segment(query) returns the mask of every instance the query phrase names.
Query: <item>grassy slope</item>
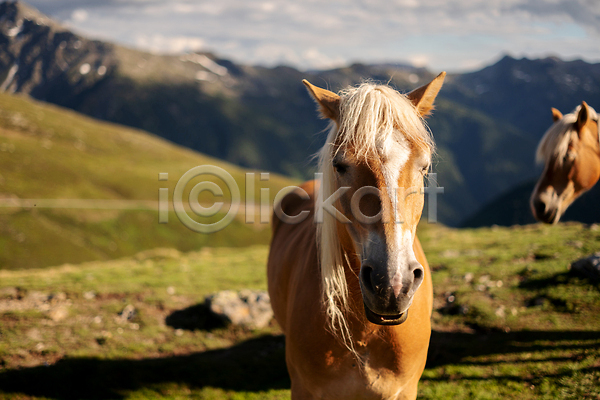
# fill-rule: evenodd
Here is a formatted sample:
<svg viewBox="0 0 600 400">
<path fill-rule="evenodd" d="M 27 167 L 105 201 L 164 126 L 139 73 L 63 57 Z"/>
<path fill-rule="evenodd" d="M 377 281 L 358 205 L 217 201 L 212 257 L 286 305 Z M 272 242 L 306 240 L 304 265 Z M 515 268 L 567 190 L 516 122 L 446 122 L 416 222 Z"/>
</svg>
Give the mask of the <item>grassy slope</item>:
<svg viewBox="0 0 600 400">
<path fill-rule="evenodd" d="M 239 219 L 223 231 L 209 236 L 196 234 L 183 227 L 172 212 L 168 224 L 158 225 L 157 220 L 158 187 L 168 187 L 172 196 L 174 186 L 183 173 L 195 166 L 206 164 L 221 166 L 233 175 L 243 194 L 245 170 L 172 144 L 145 132 L 97 121 L 58 107 L 39 103 L 25 97 L 0 94 L 0 198 L 41 199 L 94 199 L 140 201 L 128 204 L 139 210 L 74 210 L 34 208 L 0 208 L 0 269 L 28 268 L 99 259 L 108 259 L 133 254 L 144 249 L 163 246 L 192 251 L 206 244 L 232 246 L 267 243 L 270 231 L 265 225 L 248 227 Z M 288 180 L 273 175 L 268 182 L 256 182 L 257 196 L 261 187 L 270 187 L 272 195 L 277 189 L 289 184 Z M 158 175 L 161 171 L 169 173 L 169 182 L 158 182 Z"/>
<path fill-rule="evenodd" d="M 238 249 L 204 249 L 200 252 L 180 253 L 170 250 L 146 251 L 133 258 L 32 271 L 0 271 L 0 279 L 5 287 L 0 294 L 0 306 L 6 309 L 1 318 L 0 365 L 0 398 L 150 398 L 271 399 L 289 398 L 289 382 L 285 370 L 283 339 L 275 325 L 259 331 L 215 326 L 201 306 L 205 295 L 218 289 L 265 288 L 266 246 Z M 420 399 L 597 399 L 600 394 L 600 327 L 598 286 L 566 272 L 570 262 L 598 249 L 600 230 L 577 224 L 563 224 L 553 227 L 534 225 L 522 227 L 458 230 L 437 226 L 423 226 L 419 233 L 433 271 L 435 297 L 432 336 L 428 364 L 420 385 Z M 117 315 L 130 303 L 138 311 L 131 321 L 120 321 Z M 53 293 L 54 297 L 42 303 L 39 299 Z"/>
</svg>

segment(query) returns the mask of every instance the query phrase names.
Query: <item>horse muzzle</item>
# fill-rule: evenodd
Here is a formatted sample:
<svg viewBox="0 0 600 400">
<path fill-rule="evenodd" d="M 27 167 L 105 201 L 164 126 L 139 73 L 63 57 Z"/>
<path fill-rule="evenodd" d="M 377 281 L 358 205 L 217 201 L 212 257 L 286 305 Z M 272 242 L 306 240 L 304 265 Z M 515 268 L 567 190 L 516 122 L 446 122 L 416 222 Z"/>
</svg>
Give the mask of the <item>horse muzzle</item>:
<svg viewBox="0 0 600 400">
<path fill-rule="evenodd" d="M 369 309 L 365 302 L 364 304 L 363 302 L 365 311 L 365 315 L 368 321 L 374 324 L 381 325 L 397 325 L 401 324 L 407 320 L 408 316 L 408 309 L 402 313 L 395 315 L 385 315 L 377 314 Z"/>
<path fill-rule="evenodd" d="M 535 192 L 530 201 L 531 210 L 535 219 L 541 222 L 549 224 L 555 224 L 559 221 L 561 216 L 560 210 L 561 198 L 552 190 L 547 189 L 538 194 Z"/>
<path fill-rule="evenodd" d="M 534 200 L 531 205 L 533 216 L 534 214 L 535 219 L 541 222 L 549 224 L 554 224 L 558 222 L 560 218 L 560 216 L 558 212 L 558 208 L 553 207 L 549 207 L 543 202 L 538 200 Z"/>
<path fill-rule="evenodd" d="M 380 325 L 397 325 L 405 322 L 408 316 L 408 310 L 413 300 L 414 295 L 424 279 L 424 269 L 418 262 L 414 261 L 404 268 L 401 275 L 399 270 L 390 278 L 386 268 L 378 267 L 368 263 L 362 265 L 360 275 L 360 283 L 366 318 L 372 323 Z"/>
</svg>

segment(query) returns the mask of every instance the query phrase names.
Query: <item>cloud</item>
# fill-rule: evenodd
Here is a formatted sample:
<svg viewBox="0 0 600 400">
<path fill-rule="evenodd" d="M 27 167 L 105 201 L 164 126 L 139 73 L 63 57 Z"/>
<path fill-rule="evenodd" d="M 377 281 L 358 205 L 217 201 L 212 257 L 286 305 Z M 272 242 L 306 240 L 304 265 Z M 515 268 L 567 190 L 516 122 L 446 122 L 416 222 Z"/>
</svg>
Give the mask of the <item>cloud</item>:
<svg viewBox="0 0 600 400">
<path fill-rule="evenodd" d="M 161 34 L 153 34 L 149 35 L 139 34 L 135 36 L 134 41 L 137 47 L 143 48 L 155 53 L 172 53 L 179 54 L 187 52 L 202 50 L 206 44 L 202 38 L 181 36 L 169 37 L 164 36 Z"/>
<path fill-rule="evenodd" d="M 388 0 L 333 0 L 326 2 L 311 0 L 266 0 L 262 1 L 226 0 L 211 2 L 191 0 L 30 0 L 32 5 L 90 35 L 153 51 L 167 51 L 205 49 L 243 63 L 268 65 L 289 64 L 302 68 L 323 68 L 353 61 L 371 62 L 412 60 L 420 65 L 425 59 L 433 69 L 459 69 L 495 58 L 501 53 L 540 55 L 552 53 L 567 57 L 585 57 L 589 60 L 600 60 L 600 8 L 595 0 Z"/>
<path fill-rule="evenodd" d="M 416 54 L 408 57 L 408 61 L 413 65 L 417 67 L 426 67 L 430 62 L 429 56 L 422 54 Z"/>
<path fill-rule="evenodd" d="M 566 20 L 580 25 L 593 30 L 600 35 L 600 6 L 596 0 L 559 0 L 550 2 L 543 0 L 530 0 L 521 2 L 508 9 L 507 11 L 523 11 L 528 13 L 535 18 L 555 18 L 559 20 Z"/>
<path fill-rule="evenodd" d="M 75 9 L 71 14 L 71 20 L 76 23 L 80 23 L 85 22 L 88 18 L 89 15 L 87 11 L 83 9 Z"/>
</svg>

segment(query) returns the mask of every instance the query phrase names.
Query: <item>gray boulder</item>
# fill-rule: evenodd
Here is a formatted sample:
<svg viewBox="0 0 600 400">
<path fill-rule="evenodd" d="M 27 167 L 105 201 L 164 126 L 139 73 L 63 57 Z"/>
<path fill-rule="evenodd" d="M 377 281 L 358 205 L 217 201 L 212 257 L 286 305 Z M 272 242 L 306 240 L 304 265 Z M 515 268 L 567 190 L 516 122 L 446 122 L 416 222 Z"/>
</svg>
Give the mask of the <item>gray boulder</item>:
<svg viewBox="0 0 600 400">
<path fill-rule="evenodd" d="M 238 292 L 228 290 L 215 293 L 206 298 L 206 305 L 209 307 L 210 311 L 227 323 L 252 328 L 262 328 L 268 325 L 272 318 L 273 314 L 268 293 L 261 291 L 256 291 L 245 289 Z"/>
<path fill-rule="evenodd" d="M 596 281 L 600 280 L 600 252 L 597 252 L 592 255 L 580 259 L 572 263 L 570 267 L 570 271 L 575 274 Z"/>
</svg>

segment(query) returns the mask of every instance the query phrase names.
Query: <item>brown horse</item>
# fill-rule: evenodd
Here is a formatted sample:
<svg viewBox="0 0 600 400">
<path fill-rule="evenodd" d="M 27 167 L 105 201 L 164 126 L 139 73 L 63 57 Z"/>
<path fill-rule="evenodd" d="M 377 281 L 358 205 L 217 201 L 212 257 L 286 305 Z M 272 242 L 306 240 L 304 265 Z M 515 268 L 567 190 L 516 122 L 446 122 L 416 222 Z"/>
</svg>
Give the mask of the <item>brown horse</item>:
<svg viewBox="0 0 600 400">
<path fill-rule="evenodd" d="M 445 78 L 443 72 L 429 84 L 403 95 L 384 85 L 365 84 L 344 90 L 339 95 L 304 82 L 325 117 L 331 119 L 331 129 L 320 155 L 319 166 L 322 180 L 308 182 L 286 197 L 276 207 L 268 266 L 269 291 L 275 316 L 286 336 L 286 361 L 292 384 L 292 399 L 415 399 L 417 394 L 417 385 L 425 366 L 431 330 L 432 285 L 429 267 L 415 231 L 423 209 L 423 180 L 430 166 L 433 140 L 422 119 L 429 113 Z"/>
<path fill-rule="evenodd" d="M 537 149 L 536 160 L 540 163 L 545 163 L 545 168 L 531 196 L 530 204 L 534 217 L 539 221 L 551 224 L 557 223 L 562 215 L 574 200 L 595 185 L 600 176 L 600 150 L 598 113 L 583 101 L 571 114 L 563 115 L 556 109 L 552 107 L 552 112 L 554 123 L 544 135 Z"/>
</svg>

